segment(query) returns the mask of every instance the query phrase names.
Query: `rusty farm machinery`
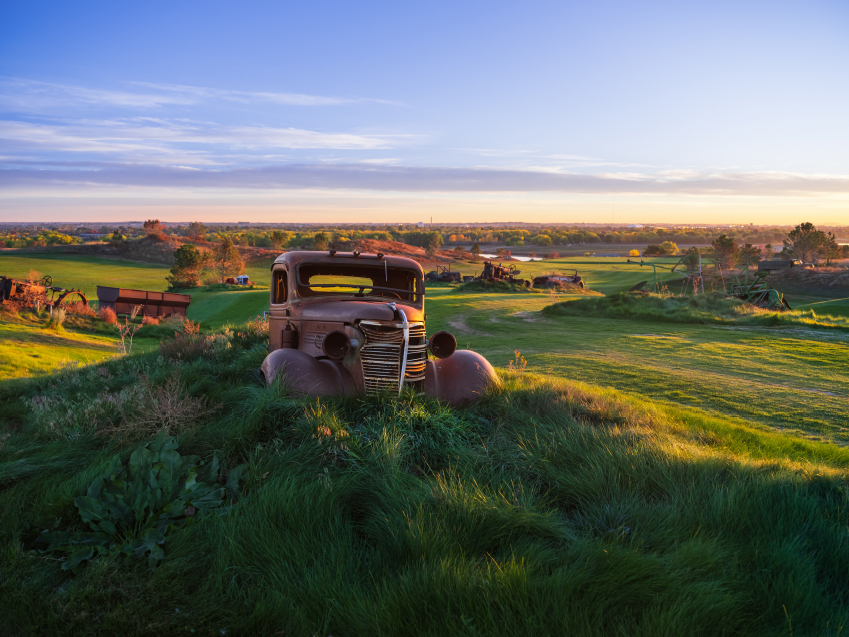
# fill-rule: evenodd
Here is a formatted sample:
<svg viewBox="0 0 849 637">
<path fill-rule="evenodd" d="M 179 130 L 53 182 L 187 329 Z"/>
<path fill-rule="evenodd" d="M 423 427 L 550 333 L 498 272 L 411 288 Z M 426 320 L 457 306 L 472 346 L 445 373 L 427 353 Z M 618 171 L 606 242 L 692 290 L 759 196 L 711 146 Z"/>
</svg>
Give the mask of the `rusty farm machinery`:
<svg viewBox="0 0 849 637">
<path fill-rule="evenodd" d="M 791 306 L 782 293 L 772 288 L 764 280 L 769 274 L 770 270 L 757 270 L 750 279 L 749 266 L 746 266 L 739 274 L 733 277 L 731 287 L 731 296 L 764 309 L 780 311 L 791 310 Z"/>
<path fill-rule="evenodd" d="M 790 305 L 782 293 L 774 289 L 764 280 L 769 274 L 770 270 L 758 270 L 751 274 L 748 264 L 736 275 L 732 277 L 730 288 L 726 285 L 725 278 L 719 269 L 722 287 L 730 296 L 764 309 L 778 311 L 791 310 Z M 686 254 L 673 266 L 653 262 L 637 261 L 626 260 L 628 264 L 653 267 L 654 279 L 650 291 L 658 293 L 664 288 L 663 280 L 658 278 L 658 269 L 670 271 L 670 274 L 676 272 L 681 275 L 681 295 L 685 294 L 688 289 L 693 290 L 694 294 L 705 293 L 701 256 L 699 254 L 697 265 L 692 255 Z M 645 291 L 648 281 L 642 281 L 628 290 L 632 292 Z M 677 269 L 682 265 L 686 266 L 681 270 Z"/>
<path fill-rule="evenodd" d="M 574 274 L 570 275 L 559 273 L 555 273 L 534 277 L 532 281 L 531 287 L 536 288 L 568 288 L 572 286 L 581 288 L 585 288 L 585 284 L 583 278 L 579 275 L 577 270 L 573 270 Z"/>
<path fill-rule="evenodd" d="M 515 264 L 511 264 L 506 267 L 500 264 L 496 265 L 491 261 L 484 262 L 484 268 L 477 280 L 486 281 L 490 283 L 501 282 L 523 285 L 529 284 L 525 279 L 517 278 L 521 271 L 516 268 Z"/>
<path fill-rule="evenodd" d="M 67 289 L 53 285 L 52 277 L 46 275 L 37 281 L 32 281 L 3 276 L 0 279 L 0 303 L 9 302 L 24 307 L 33 307 L 37 309 L 43 307 L 51 309 L 78 303 L 88 305 L 88 301 L 84 293 L 78 289 Z"/>
</svg>

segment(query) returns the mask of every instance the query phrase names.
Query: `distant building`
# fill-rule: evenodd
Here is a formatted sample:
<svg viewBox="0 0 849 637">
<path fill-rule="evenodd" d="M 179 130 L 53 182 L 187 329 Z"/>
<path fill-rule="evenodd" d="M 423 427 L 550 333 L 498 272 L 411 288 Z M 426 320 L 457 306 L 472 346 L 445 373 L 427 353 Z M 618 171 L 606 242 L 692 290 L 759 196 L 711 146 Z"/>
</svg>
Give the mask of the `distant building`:
<svg viewBox="0 0 849 637">
<path fill-rule="evenodd" d="M 424 223 L 422 222 L 418 222 L 416 227 L 420 229 L 424 227 Z"/>
<path fill-rule="evenodd" d="M 631 224 L 627 226 L 628 228 L 641 229 L 645 227 L 641 224 Z"/>
</svg>

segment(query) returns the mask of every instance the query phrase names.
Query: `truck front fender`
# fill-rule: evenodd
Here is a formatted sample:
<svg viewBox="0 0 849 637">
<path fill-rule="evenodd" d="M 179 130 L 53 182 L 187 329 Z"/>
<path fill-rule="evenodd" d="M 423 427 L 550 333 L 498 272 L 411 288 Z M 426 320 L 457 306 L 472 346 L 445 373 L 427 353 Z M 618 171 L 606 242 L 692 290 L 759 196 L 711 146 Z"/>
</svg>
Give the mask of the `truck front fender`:
<svg viewBox="0 0 849 637">
<path fill-rule="evenodd" d="M 318 359 L 296 349 L 279 349 L 267 355 L 261 367 L 262 374 L 267 383 L 272 383 L 278 374 L 284 374 L 284 384 L 296 394 L 312 396 L 349 396 L 355 394 L 355 385 L 350 373 L 339 363 L 326 359 Z"/>
<path fill-rule="evenodd" d="M 480 400 L 489 386 L 498 380 L 493 368 L 483 356 L 470 350 L 457 350 L 448 358 L 427 361 L 424 390 L 429 395 L 447 403 L 453 407 L 463 406 Z"/>
</svg>

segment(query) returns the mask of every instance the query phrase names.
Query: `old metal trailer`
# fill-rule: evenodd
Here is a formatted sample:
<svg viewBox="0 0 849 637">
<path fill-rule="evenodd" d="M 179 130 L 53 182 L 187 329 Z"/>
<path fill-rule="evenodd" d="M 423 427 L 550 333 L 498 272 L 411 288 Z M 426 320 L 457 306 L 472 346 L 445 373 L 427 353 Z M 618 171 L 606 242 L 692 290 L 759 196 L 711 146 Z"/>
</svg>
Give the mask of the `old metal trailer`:
<svg viewBox="0 0 849 637">
<path fill-rule="evenodd" d="M 97 294 L 100 308 L 110 308 L 118 314 L 132 314 L 135 308 L 140 306 L 138 313 L 145 316 L 160 317 L 175 315 L 184 317 L 191 300 L 191 295 L 183 294 L 97 286 Z"/>
</svg>

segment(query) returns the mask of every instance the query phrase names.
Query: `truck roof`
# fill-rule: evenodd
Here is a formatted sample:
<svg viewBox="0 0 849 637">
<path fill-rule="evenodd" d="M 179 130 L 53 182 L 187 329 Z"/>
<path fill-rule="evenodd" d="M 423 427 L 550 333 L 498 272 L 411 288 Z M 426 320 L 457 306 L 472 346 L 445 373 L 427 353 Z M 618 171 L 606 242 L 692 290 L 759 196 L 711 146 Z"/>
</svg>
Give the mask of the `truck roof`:
<svg viewBox="0 0 849 637">
<path fill-rule="evenodd" d="M 335 263 L 356 266 L 371 266 L 382 267 L 384 262 L 389 266 L 416 270 L 420 274 L 424 275 L 421 265 L 415 260 L 405 257 L 365 253 L 357 254 L 350 252 L 320 251 L 291 251 L 282 254 L 275 259 L 274 264 L 297 265 L 303 263 Z"/>
</svg>

